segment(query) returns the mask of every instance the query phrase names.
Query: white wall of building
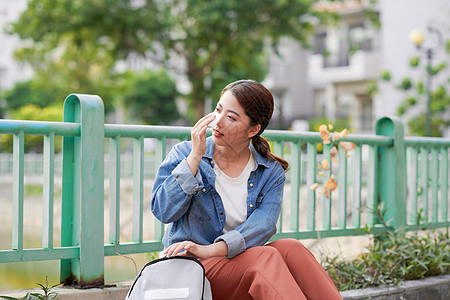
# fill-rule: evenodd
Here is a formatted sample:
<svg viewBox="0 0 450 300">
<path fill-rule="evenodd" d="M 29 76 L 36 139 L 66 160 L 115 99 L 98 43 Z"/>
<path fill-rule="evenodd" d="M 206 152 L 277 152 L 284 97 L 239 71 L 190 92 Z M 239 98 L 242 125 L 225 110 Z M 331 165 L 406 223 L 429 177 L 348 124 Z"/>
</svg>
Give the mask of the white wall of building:
<svg viewBox="0 0 450 300">
<path fill-rule="evenodd" d="M 271 126 L 277 128 L 279 125 L 283 127 L 289 127 L 294 119 L 303 119 L 313 116 L 313 106 L 311 100 L 311 91 L 307 71 L 308 71 L 307 64 L 308 55 L 307 51 L 303 49 L 298 42 L 290 39 L 282 39 L 279 49 L 279 57 L 274 53 L 271 54 L 270 59 L 269 73 L 263 83 L 270 89 L 274 96 L 275 105 L 275 109 Z M 280 117 L 280 111 L 281 109 L 282 117 Z"/>
<path fill-rule="evenodd" d="M 409 39 L 409 34 L 412 30 L 416 29 L 420 30 L 426 34 L 426 30 L 427 26 L 430 22 L 441 31 L 445 40 L 450 38 L 450 0 L 379 0 L 381 26 L 381 35 L 380 62 L 381 70 L 389 70 L 391 73 L 391 83 L 380 82 L 379 87 L 379 93 L 376 97 L 374 103 L 374 113 L 376 118 L 388 115 L 396 115 L 398 107 L 403 99 L 405 94 L 395 88 L 395 86 L 403 77 L 408 76 L 412 78 L 416 78 L 424 75 L 418 70 L 414 70 L 409 67 L 409 59 L 413 56 L 420 55 L 424 63 L 425 61 L 425 56 L 419 52 Z M 436 56 L 435 62 L 444 60 L 445 49 L 444 45 Z"/>
</svg>

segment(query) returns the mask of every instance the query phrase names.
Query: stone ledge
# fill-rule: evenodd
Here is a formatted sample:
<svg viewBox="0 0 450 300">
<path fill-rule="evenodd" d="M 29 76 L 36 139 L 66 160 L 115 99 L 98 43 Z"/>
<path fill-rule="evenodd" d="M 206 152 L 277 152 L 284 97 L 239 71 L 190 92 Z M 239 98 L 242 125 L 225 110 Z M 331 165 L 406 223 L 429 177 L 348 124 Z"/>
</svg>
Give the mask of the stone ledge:
<svg viewBox="0 0 450 300">
<path fill-rule="evenodd" d="M 417 280 L 407 281 L 403 282 L 397 286 L 392 285 L 387 287 L 385 286 L 373 287 L 361 290 L 352 290 L 341 292 L 341 294 L 345 300 L 358 300 L 362 299 L 381 300 L 399 300 L 403 299 L 414 300 L 439 300 L 450 299 L 450 274 Z M 127 293 L 131 285 L 132 281 L 114 283 L 115 287 L 87 289 L 74 289 L 61 287 L 53 289 L 58 295 L 58 300 L 74 300 L 78 299 L 87 300 L 124 300 Z M 16 297 L 22 297 L 28 292 L 41 293 L 41 289 L 34 289 L 30 290 L 18 290 L 9 292 L 1 293 L 2 295 Z"/>
<path fill-rule="evenodd" d="M 415 300 L 439 300 L 450 299 L 450 274 L 447 274 L 418 280 L 404 281 L 397 286 L 391 285 L 387 287 L 385 286 L 372 287 L 360 290 L 352 290 L 341 292 L 341 294 L 345 300 L 369 299 L 378 300 L 389 300 L 393 299 L 398 300 L 402 299 Z"/>
</svg>

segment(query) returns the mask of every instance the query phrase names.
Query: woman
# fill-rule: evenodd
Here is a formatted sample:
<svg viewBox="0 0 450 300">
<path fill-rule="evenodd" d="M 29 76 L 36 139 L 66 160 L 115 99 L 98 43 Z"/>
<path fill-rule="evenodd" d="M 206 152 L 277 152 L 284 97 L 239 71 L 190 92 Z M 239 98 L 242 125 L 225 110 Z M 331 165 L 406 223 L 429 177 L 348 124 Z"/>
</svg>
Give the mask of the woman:
<svg viewBox="0 0 450 300">
<path fill-rule="evenodd" d="M 334 284 L 311 253 L 299 241 L 291 239 L 280 240 L 264 245 L 276 231 L 276 226 L 281 207 L 287 162 L 271 153 L 268 142 L 260 136 L 271 120 L 274 105 L 272 94 L 260 83 L 250 80 L 242 80 L 231 83 L 224 88 L 214 114 L 210 114 L 200 119 L 192 129 L 190 142 L 182 142 L 174 147 L 160 167 L 154 184 L 152 200 L 152 212 L 161 222 L 170 223 L 163 238 L 166 256 L 191 256 L 200 259 L 205 268 L 207 277 L 211 284 L 214 299 L 342 299 Z M 215 117 L 217 122 L 212 129 L 213 136 L 206 139 L 206 129 Z"/>
</svg>

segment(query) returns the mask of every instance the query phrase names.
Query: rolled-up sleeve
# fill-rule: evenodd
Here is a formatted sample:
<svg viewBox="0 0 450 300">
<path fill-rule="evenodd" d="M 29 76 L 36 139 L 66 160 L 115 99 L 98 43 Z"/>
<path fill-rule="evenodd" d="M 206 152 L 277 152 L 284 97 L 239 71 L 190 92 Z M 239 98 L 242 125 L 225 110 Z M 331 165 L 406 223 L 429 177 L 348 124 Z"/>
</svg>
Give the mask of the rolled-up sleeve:
<svg viewBox="0 0 450 300">
<path fill-rule="evenodd" d="M 178 165 L 172 172 L 172 175 L 185 193 L 188 195 L 193 195 L 197 193 L 203 186 L 202 176 L 199 171 L 194 177 L 188 163 L 186 159 L 183 159 Z"/>
<path fill-rule="evenodd" d="M 193 175 L 186 160 L 187 155 L 178 150 L 176 145 L 168 155 L 158 170 L 155 180 L 152 193 L 151 210 L 155 217 L 164 223 L 169 223 L 174 222 L 181 218 L 187 211 L 190 205 L 192 198 L 203 186 L 201 174 L 197 172 L 196 176 Z"/>
<path fill-rule="evenodd" d="M 228 249 L 227 258 L 231 258 L 241 253 L 247 249 L 246 245 L 245 240 L 241 233 L 235 230 L 231 230 L 220 236 L 214 241 L 215 243 L 220 241 L 224 241 L 227 245 Z"/>
</svg>

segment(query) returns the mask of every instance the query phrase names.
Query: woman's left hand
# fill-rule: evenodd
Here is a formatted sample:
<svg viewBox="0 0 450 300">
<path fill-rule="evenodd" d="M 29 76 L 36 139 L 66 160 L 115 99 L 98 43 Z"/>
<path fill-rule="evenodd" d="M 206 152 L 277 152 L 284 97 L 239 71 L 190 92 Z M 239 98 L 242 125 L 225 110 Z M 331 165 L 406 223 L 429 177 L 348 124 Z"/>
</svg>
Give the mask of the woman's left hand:
<svg viewBox="0 0 450 300">
<path fill-rule="evenodd" d="M 185 241 L 173 244 L 166 249 L 163 253 L 167 255 L 167 257 L 180 256 L 184 256 L 193 257 L 199 259 L 206 259 L 217 256 L 223 256 L 227 255 L 228 248 L 225 242 L 223 241 L 209 245 L 199 245 L 191 241 Z"/>
</svg>

